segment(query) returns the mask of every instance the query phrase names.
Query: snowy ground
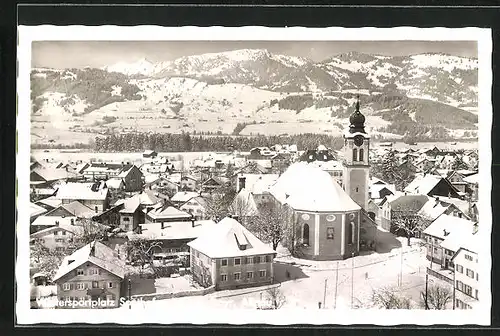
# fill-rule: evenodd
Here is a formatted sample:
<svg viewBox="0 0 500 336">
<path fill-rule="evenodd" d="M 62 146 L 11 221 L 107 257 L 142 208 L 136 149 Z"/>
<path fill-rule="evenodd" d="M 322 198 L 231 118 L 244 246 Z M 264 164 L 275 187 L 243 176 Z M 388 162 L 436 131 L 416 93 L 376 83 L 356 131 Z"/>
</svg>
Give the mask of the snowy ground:
<svg viewBox="0 0 500 336">
<path fill-rule="evenodd" d="M 385 253 L 373 253 L 338 262 L 338 275 L 336 261 L 303 261 L 301 265 L 289 263 L 295 261 L 288 257 L 278 257 L 275 266 L 275 279 L 281 282 L 280 288 L 286 299 L 283 308 L 318 308 L 318 302 L 324 302 L 327 309 L 350 309 L 352 304 L 354 308 L 371 306 L 371 296 L 373 289 L 389 286 L 395 286 L 402 294 L 411 298 L 417 308 L 420 292 L 425 286 L 425 272 L 428 262 L 425 257 L 425 251 L 416 240 L 410 247 L 406 246 L 406 240 L 401 240 L 401 247 L 394 248 L 390 251 Z M 257 305 L 266 300 L 266 287 L 249 289 L 219 292 L 203 296 L 178 298 L 165 300 L 134 302 L 132 307 L 138 309 L 149 308 L 168 309 L 173 306 L 180 309 L 196 306 L 202 306 L 208 309 L 256 309 Z M 401 273 L 403 278 L 402 286 L 398 286 Z M 287 270 L 291 275 L 289 280 L 285 275 Z M 401 259 L 401 248 L 404 252 Z"/>
</svg>

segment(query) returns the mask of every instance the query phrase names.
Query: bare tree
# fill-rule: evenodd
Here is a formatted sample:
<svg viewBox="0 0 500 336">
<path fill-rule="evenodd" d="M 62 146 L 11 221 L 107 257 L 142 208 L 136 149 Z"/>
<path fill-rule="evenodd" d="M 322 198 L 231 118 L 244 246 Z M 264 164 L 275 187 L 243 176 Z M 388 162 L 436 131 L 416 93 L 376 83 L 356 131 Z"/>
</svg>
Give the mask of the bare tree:
<svg viewBox="0 0 500 336">
<path fill-rule="evenodd" d="M 246 227 L 248 223 L 248 219 L 257 216 L 258 212 L 256 208 L 251 204 L 252 200 L 248 198 L 241 194 L 237 194 L 233 201 L 229 207 L 228 211 L 233 215 L 237 217 L 241 224 L 242 224 Z M 253 197 L 250 193 L 247 197 Z"/>
<path fill-rule="evenodd" d="M 36 269 L 40 272 L 44 274 L 51 280 L 59 268 L 64 256 L 62 253 L 55 250 L 51 250 L 46 247 L 43 243 L 41 239 L 37 239 L 32 241 L 30 245 L 30 266 Z"/>
<path fill-rule="evenodd" d="M 280 288 L 275 286 L 270 288 L 266 291 L 266 294 L 267 298 L 270 302 L 272 309 L 280 309 L 286 302 L 286 298 L 284 294 L 282 292 Z"/>
<path fill-rule="evenodd" d="M 153 261 L 154 260 L 153 256 L 155 248 L 161 248 L 161 244 L 156 241 L 152 241 L 142 237 L 134 237 L 129 240 L 126 247 L 127 251 L 127 255 L 129 260 L 140 264 L 140 273 L 142 277 L 145 265 L 149 265 L 148 264 L 154 268 Z"/>
<path fill-rule="evenodd" d="M 447 304 L 452 300 L 452 292 L 449 288 L 438 285 L 432 285 L 427 287 L 427 291 L 421 291 L 421 302 L 422 306 L 426 309 L 444 310 L 447 308 Z"/>
<path fill-rule="evenodd" d="M 293 213 L 291 209 L 276 202 L 272 201 L 270 202 L 266 202 L 260 205 L 258 209 L 259 211 L 259 215 L 253 223 L 250 229 L 252 231 L 263 241 L 267 243 L 271 243 L 274 251 L 278 247 L 279 243 L 289 237 L 289 231 L 292 230 L 293 220 Z"/>
<path fill-rule="evenodd" d="M 399 295 L 396 288 L 388 287 L 383 287 L 372 292 L 372 302 L 379 307 L 385 309 L 411 309 L 411 302 L 409 298 Z"/>
<path fill-rule="evenodd" d="M 407 239 L 407 245 L 410 246 L 412 237 L 417 237 L 420 233 L 425 227 L 428 222 L 416 213 L 421 207 L 415 202 L 409 205 L 402 205 L 397 207 L 393 210 L 393 214 L 391 218 L 391 225 L 393 230 L 397 233 L 398 231 L 404 233 Z"/>
<path fill-rule="evenodd" d="M 102 241 L 107 239 L 107 234 L 109 227 L 91 220 L 90 219 L 78 218 L 74 224 L 74 228 L 72 240 L 69 246 L 73 249 L 77 249 L 90 243 L 94 241 Z"/>
<path fill-rule="evenodd" d="M 235 190 L 229 185 L 224 185 L 216 190 L 211 194 L 205 197 L 206 203 L 206 213 L 207 217 L 212 218 L 217 221 L 225 217 L 229 214 L 231 205 L 235 197 Z"/>
</svg>

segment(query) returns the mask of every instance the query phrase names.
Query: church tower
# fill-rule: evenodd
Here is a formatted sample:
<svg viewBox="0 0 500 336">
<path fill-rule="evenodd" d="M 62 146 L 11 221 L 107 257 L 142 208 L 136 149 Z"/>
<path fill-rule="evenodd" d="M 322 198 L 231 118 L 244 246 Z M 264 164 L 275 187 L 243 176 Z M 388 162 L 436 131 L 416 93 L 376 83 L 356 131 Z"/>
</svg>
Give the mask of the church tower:
<svg viewBox="0 0 500 336">
<path fill-rule="evenodd" d="M 369 157 L 369 149 L 370 139 L 365 130 L 365 117 L 360 111 L 359 97 L 358 95 L 354 113 L 349 118 L 350 124 L 349 128 L 344 135 L 343 162 L 344 170 L 343 175 L 344 181 L 343 186 L 348 195 L 360 206 L 366 210 L 368 205 L 369 173 L 370 166 Z"/>
</svg>

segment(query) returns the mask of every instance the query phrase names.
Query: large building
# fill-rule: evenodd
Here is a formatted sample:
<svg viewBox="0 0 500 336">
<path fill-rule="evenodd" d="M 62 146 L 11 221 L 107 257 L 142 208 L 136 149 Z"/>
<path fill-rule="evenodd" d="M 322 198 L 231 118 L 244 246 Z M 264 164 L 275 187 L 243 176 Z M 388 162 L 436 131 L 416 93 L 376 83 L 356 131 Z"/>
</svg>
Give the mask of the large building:
<svg viewBox="0 0 500 336">
<path fill-rule="evenodd" d="M 306 162 L 299 162 L 291 165 L 270 189 L 270 193 L 280 204 L 289 206 L 294 211 L 294 228 L 295 236 L 294 249 L 297 254 L 304 258 L 316 260 L 334 260 L 343 259 L 359 254 L 360 249 L 363 244 L 371 245 L 374 239 L 376 228 L 376 224 L 368 216 L 366 212 L 368 205 L 369 171 L 370 167 L 368 155 L 370 139 L 364 128 L 365 117 L 360 113 L 358 100 L 355 111 L 350 118 L 350 126 L 344 137 L 343 181 L 342 185 L 344 189 L 327 172 L 313 164 Z"/>
</svg>

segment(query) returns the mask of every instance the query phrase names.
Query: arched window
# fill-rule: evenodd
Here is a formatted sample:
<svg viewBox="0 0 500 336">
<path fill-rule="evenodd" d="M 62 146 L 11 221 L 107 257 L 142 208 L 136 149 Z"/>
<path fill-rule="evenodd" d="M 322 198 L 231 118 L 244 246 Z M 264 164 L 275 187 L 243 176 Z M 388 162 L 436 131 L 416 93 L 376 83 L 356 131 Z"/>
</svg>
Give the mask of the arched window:
<svg viewBox="0 0 500 336">
<path fill-rule="evenodd" d="M 347 240 L 348 244 L 353 244 L 354 233 L 355 227 L 354 222 L 350 222 L 348 232 L 347 231 L 348 235 Z"/>
<path fill-rule="evenodd" d="M 359 161 L 363 161 L 364 159 L 364 149 L 361 148 L 359 151 Z"/>
<path fill-rule="evenodd" d="M 357 148 L 353 148 L 353 161 L 357 161 Z"/>
<path fill-rule="evenodd" d="M 304 224 L 303 229 L 303 244 L 305 245 L 309 245 L 309 226 L 308 224 Z"/>
</svg>

